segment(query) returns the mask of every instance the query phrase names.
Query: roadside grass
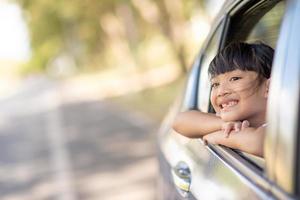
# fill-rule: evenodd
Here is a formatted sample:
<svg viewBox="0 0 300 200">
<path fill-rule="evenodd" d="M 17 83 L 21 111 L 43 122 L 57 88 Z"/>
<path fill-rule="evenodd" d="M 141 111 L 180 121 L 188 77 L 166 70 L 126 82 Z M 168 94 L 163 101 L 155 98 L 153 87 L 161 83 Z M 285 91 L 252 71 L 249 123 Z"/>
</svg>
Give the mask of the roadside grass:
<svg viewBox="0 0 300 200">
<path fill-rule="evenodd" d="M 170 83 L 159 87 L 146 89 L 140 92 L 127 94 L 125 95 L 108 99 L 115 103 L 128 109 L 135 110 L 144 114 L 149 117 L 158 122 L 161 121 L 167 112 L 173 101 L 179 93 L 180 89 L 183 85 L 184 79 L 181 77 Z"/>
</svg>

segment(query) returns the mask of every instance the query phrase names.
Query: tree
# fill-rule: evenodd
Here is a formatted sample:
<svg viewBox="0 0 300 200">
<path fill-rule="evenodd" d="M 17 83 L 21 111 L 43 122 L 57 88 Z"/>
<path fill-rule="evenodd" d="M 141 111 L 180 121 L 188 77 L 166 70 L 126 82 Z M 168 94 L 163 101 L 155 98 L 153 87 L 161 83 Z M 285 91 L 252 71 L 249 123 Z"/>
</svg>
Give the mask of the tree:
<svg viewBox="0 0 300 200">
<path fill-rule="evenodd" d="M 40 71 L 46 70 L 49 63 L 54 58 L 66 52 L 72 57 L 79 68 L 95 69 L 103 69 L 110 66 L 121 65 L 124 61 L 118 60 L 129 56 L 136 67 L 145 66 L 138 61 L 141 60 L 138 56 L 140 54 L 141 48 L 149 38 L 160 36 L 164 37 L 164 41 L 170 45 L 171 49 L 170 53 L 176 58 L 182 71 L 186 73 L 187 67 L 187 62 L 185 58 L 186 51 L 182 35 L 182 31 L 187 20 L 192 16 L 193 10 L 198 9 L 203 10 L 203 2 L 194 0 L 188 2 L 183 0 L 179 1 L 165 0 L 161 1 L 157 0 L 145 0 L 141 1 L 135 0 L 103 0 L 99 1 L 95 0 L 76 0 L 68 1 L 54 0 L 50 1 L 46 0 L 14 0 L 20 4 L 23 9 L 29 27 L 31 39 L 31 45 L 33 53 L 32 58 L 29 64 L 29 70 Z M 121 51 L 112 52 L 112 48 L 123 48 L 124 56 Z"/>
</svg>

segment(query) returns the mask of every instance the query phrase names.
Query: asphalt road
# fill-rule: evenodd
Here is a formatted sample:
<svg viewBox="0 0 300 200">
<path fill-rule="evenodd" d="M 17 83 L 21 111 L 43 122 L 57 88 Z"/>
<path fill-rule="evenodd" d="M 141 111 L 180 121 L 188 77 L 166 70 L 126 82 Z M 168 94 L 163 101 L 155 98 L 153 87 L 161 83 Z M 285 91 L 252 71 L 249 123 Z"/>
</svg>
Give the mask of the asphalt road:
<svg viewBox="0 0 300 200">
<path fill-rule="evenodd" d="M 157 125 L 142 115 L 119 107 L 105 100 L 92 100 L 88 98 L 80 98 L 80 101 L 70 101 L 71 97 L 66 97 L 59 84 L 45 79 L 28 81 L 11 97 L 0 100 L 0 199 L 8 200 L 31 199 L 64 199 L 68 200 L 79 199 L 121 199 L 140 200 L 155 199 L 157 164 L 155 158 L 155 132 Z"/>
</svg>

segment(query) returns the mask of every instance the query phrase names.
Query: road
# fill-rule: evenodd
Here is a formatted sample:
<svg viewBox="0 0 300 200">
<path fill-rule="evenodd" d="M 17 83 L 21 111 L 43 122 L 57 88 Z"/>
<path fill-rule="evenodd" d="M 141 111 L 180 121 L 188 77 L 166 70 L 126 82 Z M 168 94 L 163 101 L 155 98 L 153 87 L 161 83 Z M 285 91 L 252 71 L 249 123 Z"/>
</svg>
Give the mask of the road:
<svg viewBox="0 0 300 200">
<path fill-rule="evenodd" d="M 157 164 L 155 158 L 155 131 L 158 125 L 139 113 L 124 109 L 105 100 L 97 100 L 89 98 L 80 98 L 80 101 L 70 101 L 70 97 L 65 96 L 64 90 L 60 83 L 41 78 L 42 79 L 28 81 L 13 95 L 0 101 L 0 199 L 8 200 L 41 199 L 61 199 L 65 200 L 82 199 L 121 199 L 140 200 L 155 199 L 155 176 L 157 172 Z"/>
</svg>

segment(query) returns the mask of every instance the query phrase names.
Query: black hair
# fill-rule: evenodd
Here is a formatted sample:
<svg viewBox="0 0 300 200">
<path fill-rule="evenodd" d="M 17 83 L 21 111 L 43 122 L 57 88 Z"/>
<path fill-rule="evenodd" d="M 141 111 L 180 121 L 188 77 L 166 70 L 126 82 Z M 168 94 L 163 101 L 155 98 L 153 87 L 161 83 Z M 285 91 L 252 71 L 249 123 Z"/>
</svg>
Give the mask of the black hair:
<svg viewBox="0 0 300 200">
<path fill-rule="evenodd" d="M 266 78 L 266 79 L 270 78 L 274 51 L 271 47 L 261 42 L 252 44 L 241 42 L 232 42 L 217 54 L 211 62 L 209 67 L 208 72 L 211 78 L 224 73 L 239 69 L 243 71 L 252 71 L 257 72 L 259 84 Z"/>
</svg>

